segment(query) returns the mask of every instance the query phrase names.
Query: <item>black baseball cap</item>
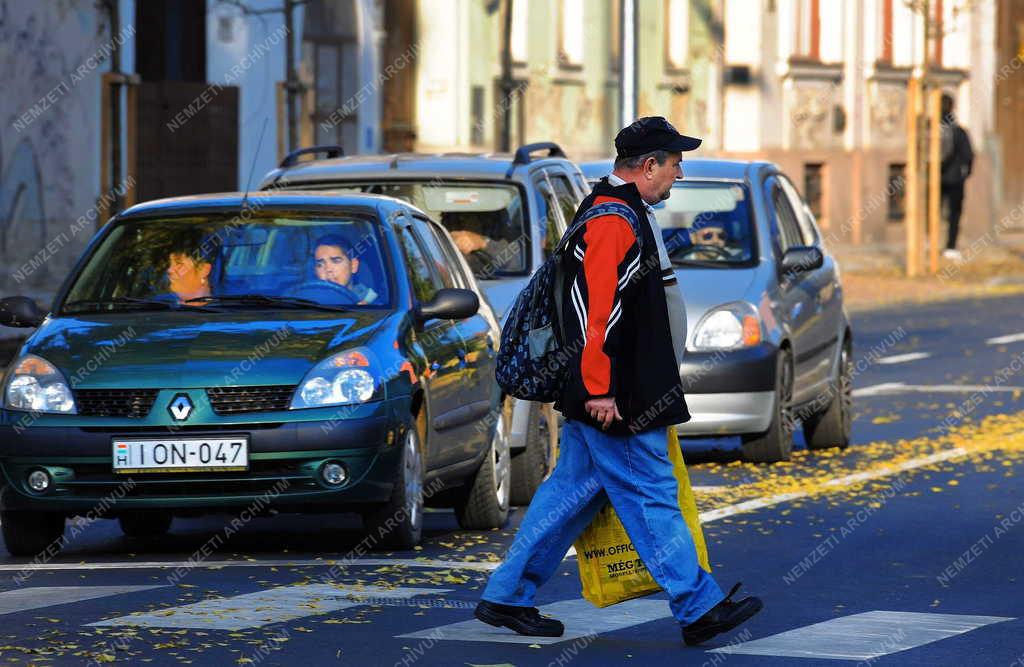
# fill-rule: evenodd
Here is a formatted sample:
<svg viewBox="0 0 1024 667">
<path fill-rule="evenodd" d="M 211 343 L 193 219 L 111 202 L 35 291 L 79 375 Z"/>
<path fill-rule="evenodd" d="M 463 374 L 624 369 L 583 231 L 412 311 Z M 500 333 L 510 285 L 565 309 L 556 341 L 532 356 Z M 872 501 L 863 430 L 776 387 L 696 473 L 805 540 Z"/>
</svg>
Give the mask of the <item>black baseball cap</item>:
<svg viewBox="0 0 1024 667">
<path fill-rule="evenodd" d="M 658 116 L 641 117 L 618 132 L 614 141 L 618 157 L 633 157 L 659 150 L 674 152 L 691 151 L 697 149 L 701 143 L 701 139 L 681 134 L 663 117 Z"/>
</svg>

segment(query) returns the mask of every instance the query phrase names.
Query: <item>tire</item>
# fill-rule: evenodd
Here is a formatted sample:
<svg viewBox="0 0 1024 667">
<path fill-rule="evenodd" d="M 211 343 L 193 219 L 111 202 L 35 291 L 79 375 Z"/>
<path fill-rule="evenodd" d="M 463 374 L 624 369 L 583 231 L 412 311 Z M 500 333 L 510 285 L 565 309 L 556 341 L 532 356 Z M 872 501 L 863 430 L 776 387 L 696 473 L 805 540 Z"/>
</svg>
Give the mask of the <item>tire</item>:
<svg viewBox="0 0 1024 667">
<path fill-rule="evenodd" d="M 526 438 L 526 448 L 511 455 L 511 482 L 510 503 L 516 506 L 525 506 L 529 504 L 538 487 L 550 474 L 553 469 L 557 454 L 558 434 L 558 420 L 552 404 L 530 404 L 530 414 Z M 511 420 L 511 408 L 505 411 L 507 425 Z"/>
<path fill-rule="evenodd" d="M 418 545 L 421 539 L 424 508 L 423 488 L 424 470 L 424 458 L 421 433 L 425 433 L 425 412 L 421 412 L 414 427 L 407 429 L 402 442 L 402 450 L 396 472 L 392 494 L 388 502 L 370 510 L 363 515 L 364 527 L 374 546 L 404 550 L 408 550 Z"/>
<path fill-rule="evenodd" d="M 166 534 L 170 530 L 173 520 L 173 515 L 165 512 L 131 512 L 119 516 L 118 521 L 122 532 L 127 536 L 133 538 L 151 538 Z"/>
<path fill-rule="evenodd" d="M 457 500 L 454 507 L 457 520 L 461 528 L 477 530 L 502 527 L 507 521 L 510 503 L 511 471 L 511 458 L 509 448 L 509 430 L 504 409 L 493 426 L 491 440 L 487 454 L 467 488 Z"/>
<path fill-rule="evenodd" d="M 744 460 L 752 462 L 770 462 L 787 461 L 791 458 L 793 425 L 790 403 L 792 399 L 793 369 L 791 354 L 787 348 L 781 348 L 776 356 L 775 397 L 772 420 L 767 431 L 760 434 L 744 436 L 742 446 Z"/>
<path fill-rule="evenodd" d="M 63 547 L 63 537 L 65 525 L 65 517 L 61 514 L 27 511 L 1 511 L 0 516 L 0 523 L 2 523 L 2 533 L 7 551 L 14 556 L 33 556 L 50 549 L 58 550 Z"/>
<path fill-rule="evenodd" d="M 850 445 L 852 426 L 852 376 L 853 368 L 849 344 L 844 342 L 837 367 L 836 375 L 830 386 L 831 401 L 823 411 L 811 414 L 803 420 L 803 432 L 809 449 L 818 450 L 834 447 L 845 449 Z"/>
</svg>

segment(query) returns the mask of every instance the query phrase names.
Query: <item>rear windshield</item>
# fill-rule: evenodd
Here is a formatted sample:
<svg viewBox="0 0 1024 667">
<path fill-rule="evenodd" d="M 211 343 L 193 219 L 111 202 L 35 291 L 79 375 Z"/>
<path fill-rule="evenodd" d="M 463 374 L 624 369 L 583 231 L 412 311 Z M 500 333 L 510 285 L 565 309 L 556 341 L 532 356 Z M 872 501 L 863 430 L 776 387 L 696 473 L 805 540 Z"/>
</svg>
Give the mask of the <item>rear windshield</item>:
<svg viewBox="0 0 1024 667">
<path fill-rule="evenodd" d="M 713 183 L 694 181 L 680 181 L 673 187 L 670 198 L 654 207 L 657 220 L 670 258 L 676 265 L 722 266 L 749 264 L 755 256 L 755 245 L 749 191 L 745 185 L 730 183 Z"/>
<path fill-rule="evenodd" d="M 236 308 L 267 306 L 259 297 L 294 301 L 287 306 L 300 307 L 303 302 L 332 307 L 368 308 L 389 306 L 391 290 L 377 223 L 363 217 L 319 217 L 297 214 L 279 217 L 269 215 L 246 218 L 206 216 L 122 221 L 107 234 L 81 270 L 61 307 L 65 313 L 154 308 L 212 305 Z"/>
<path fill-rule="evenodd" d="M 442 183 L 434 180 L 369 183 L 356 183 L 325 187 L 331 192 L 380 194 L 401 199 L 419 208 L 447 228 L 475 274 L 479 276 L 522 275 L 528 271 L 529 237 L 519 189 L 511 184 Z"/>
</svg>

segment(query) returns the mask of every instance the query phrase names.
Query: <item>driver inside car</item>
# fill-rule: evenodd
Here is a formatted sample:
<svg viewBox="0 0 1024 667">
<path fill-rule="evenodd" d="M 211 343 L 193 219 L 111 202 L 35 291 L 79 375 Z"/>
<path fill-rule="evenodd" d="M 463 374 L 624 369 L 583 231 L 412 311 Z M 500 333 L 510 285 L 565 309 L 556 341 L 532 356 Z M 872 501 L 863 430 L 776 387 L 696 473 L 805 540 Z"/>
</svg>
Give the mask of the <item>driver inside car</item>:
<svg viewBox="0 0 1024 667">
<path fill-rule="evenodd" d="M 329 234 L 318 239 L 314 252 L 314 270 L 317 279 L 344 287 L 353 292 L 359 300 L 357 304 L 362 305 L 373 303 L 378 296 L 376 291 L 358 281 L 355 277 L 359 270 L 360 262 L 351 246 L 345 238 L 336 234 Z"/>
<path fill-rule="evenodd" d="M 729 246 L 728 232 L 724 224 L 716 220 L 705 221 L 699 227 L 695 226 L 690 231 L 691 244 L 693 248 L 690 255 L 698 259 L 721 259 L 723 250 L 726 255 L 733 255 L 732 250 Z M 710 248 L 713 250 L 702 250 L 702 248 Z M 713 249 L 722 249 L 717 251 Z"/>
</svg>

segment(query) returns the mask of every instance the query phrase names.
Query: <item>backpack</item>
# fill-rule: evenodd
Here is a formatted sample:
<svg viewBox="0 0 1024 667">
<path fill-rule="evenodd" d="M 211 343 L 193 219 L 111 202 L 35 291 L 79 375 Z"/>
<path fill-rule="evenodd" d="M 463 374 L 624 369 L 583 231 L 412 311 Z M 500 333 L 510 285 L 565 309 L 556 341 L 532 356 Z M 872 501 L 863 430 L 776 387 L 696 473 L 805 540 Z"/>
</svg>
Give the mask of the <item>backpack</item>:
<svg viewBox="0 0 1024 667">
<path fill-rule="evenodd" d="M 496 361 L 496 379 L 503 392 L 517 399 L 546 403 L 557 401 L 562 395 L 570 374 L 571 363 L 582 353 L 582 344 L 566 345 L 562 317 L 562 300 L 564 274 L 562 263 L 564 252 L 577 231 L 593 218 L 605 215 L 618 215 L 628 222 L 639 240 L 641 236 L 636 215 L 629 206 L 616 202 L 607 202 L 591 208 L 576 220 L 563 236 L 556 248 L 535 273 L 512 305 L 502 328 L 500 345 Z"/>
</svg>

